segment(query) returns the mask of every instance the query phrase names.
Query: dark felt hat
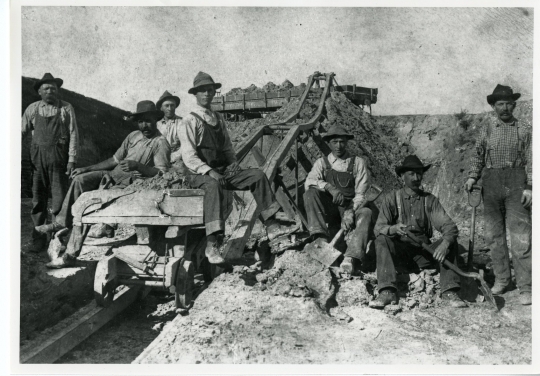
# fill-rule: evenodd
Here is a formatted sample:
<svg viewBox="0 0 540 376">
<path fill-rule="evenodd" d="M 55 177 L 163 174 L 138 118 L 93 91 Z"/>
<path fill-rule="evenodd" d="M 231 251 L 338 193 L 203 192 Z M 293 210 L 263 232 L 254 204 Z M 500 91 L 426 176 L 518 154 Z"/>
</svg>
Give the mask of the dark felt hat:
<svg viewBox="0 0 540 376">
<path fill-rule="evenodd" d="M 171 93 L 166 90 L 159 99 L 156 103 L 156 107 L 157 109 L 161 109 L 161 107 L 164 101 L 168 99 L 172 99 L 176 103 L 176 107 L 178 107 L 180 103 L 180 98 L 177 96 L 172 95 Z"/>
<path fill-rule="evenodd" d="M 508 100 L 516 101 L 522 95 L 519 93 L 513 93 L 513 91 L 511 87 L 498 84 L 494 90 L 493 93 L 487 96 L 487 100 L 488 104 L 492 105 L 498 100 Z"/>
<path fill-rule="evenodd" d="M 194 80 L 193 87 L 187 91 L 189 92 L 187 93 L 194 94 L 195 94 L 198 87 L 206 85 L 214 85 L 214 88 L 217 89 L 221 88 L 221 83 L 215 83 L 211 76 L 208 74 L 203 72 L 199 72 L 196 76 Z"/>
<path fill-rule="evenodd" d="M 344 128 L 338 125 L 334 125 L 329 128 L 329 129 L 322 138 L 323 138 L 324 141 L 328 141 L 333 138 L 338 137 L 344 137 L 348 139 L 353 139 L 354 137 L 353 135 L 348 133 Z"/>
<path fill-rule="evenodd" d="M 425 165 L 423 165 L 419 158 L 415 155 L 408 155 L 404 160 L 401 165 L 395 167 L 395 171 L 397 175 L 401 175 L 404 172 L 411 170 L 418 169 L 422 169 L 424 172 L 428 170 L 431 166 L 431 164 Z"/>
<path fill-rule="evenodd" d="M 157 110 L 155 105 L 153 101 L 148 100 L 144 100 L 137 103 L 136 113 L 131 113 L 128 117 L 132 119 L 137 119 L 144 115 L 149 114 L 156 116 L 157 120 L 159 120 L 163 118 L 164 114 L 161 110 Z"/>
<path fill-rule="evenodd" d="M 37 93 L 42 84 L 49 82 L 55 82 L 58 88 L 62 87 L 63 81 L 63 80 L 59 78 L 54 78 L 51 73 L 45 73 L 41 80 L 37 81 L 34 85 L 33 87 Z"/>
</svg>

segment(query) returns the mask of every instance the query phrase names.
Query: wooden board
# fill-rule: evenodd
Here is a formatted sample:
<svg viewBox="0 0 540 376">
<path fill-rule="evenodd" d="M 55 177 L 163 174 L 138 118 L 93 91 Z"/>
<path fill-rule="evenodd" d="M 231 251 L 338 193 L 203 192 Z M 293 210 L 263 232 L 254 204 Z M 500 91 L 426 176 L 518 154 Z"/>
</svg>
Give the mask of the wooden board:
<svg viewBox="0 0 540 376">
<path fill-rule="evenodd" d="M 184 217 L 153 217 L 147 216 L 143 217 L 137 216 L 101 216 L 95 215 L 93 216 L 89 215 L 82 218 L 82 223 L 88 224 L 101 223 L 121 223 L 139 225 L 153 225 L 168 226 L 172 225 L 179 226 L 196 226 L 204 224 L 203 216 L 189 217 L 188 216 Z"/>
</svg>

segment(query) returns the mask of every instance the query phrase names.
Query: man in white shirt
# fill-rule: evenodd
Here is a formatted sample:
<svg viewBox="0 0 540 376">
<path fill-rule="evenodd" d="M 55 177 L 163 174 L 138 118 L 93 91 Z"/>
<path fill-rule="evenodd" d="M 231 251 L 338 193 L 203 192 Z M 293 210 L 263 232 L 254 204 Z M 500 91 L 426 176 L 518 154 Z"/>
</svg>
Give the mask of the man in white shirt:
<svg viewBox="0 0 540 376">
<path fill-rule="evenodd" d="M 314 239 L 321 238 L 328 241 L 330 236 L 328 225 L 341 220 L 341 225 L 347 232 L 352 231 L 347 243 L 347 249 L 340 267 L 343 271 L 352 274 L 356 271 L 359 262 L 364 258 L 368 241 L 378 214 L 378 210 L 374 204 L 366 201 L 365 194 L 370 185 L 370 178 L 364 159 L 350 154 L 347 150 L 347 142 L 354 137 L 340 126 L 332 126 L 322 139 L 329 144 L 332 151 L 327 157 L 320 158 L 316 161 L 305 182 L 304 205 L 307 213 L 308 229 Z"/>
<path fill-rule="evenodd" d="M 183 162 L 193 174 L 187 176 L 188 183 L 194 188 L 199 188 L 205 190 L 204 206 L 204 216 L 207 238 L 207 244 L 205 253 L 210 263 L 215 264 L 222 264 L 224 260 L 219 251 L 223 238 L 227 210 L 231 203 L 228 199 L 227 191 L 238 190 L 250 190 L 257 204 L 262 210 L 260 215 L 267 229 L 268 237 L 272 240 L 288 231 L 281 227 L 275 216 L 280 207 L 275 198 L 269 182 L 265 174 L 260 169 L 240 169 L 222 114 L 211 111 L 211 103 L 217 89 L 221 87 L 221 83 L 215 83 L 210 75 L 200 71 L 194 79 L 194 85 L 188 92 L 196 96 L 197 106 L 189 115 L 184 118 L 181 128 L 181 149 Z"/>
<path fill-rule="evenodd" d="M 182 118 L 174 113 L 180 104 L 180 98 L 172 94 L 166 90 L 156 103 L 156 108 L 160 110 L 164 113 L 163 119 L 159 120 L 157 124 L 157 128 L 169 143 L 171 150 L 171 164 L 181 159 L 180 142 L 180 130 L 182 122 Z"/>
</svg>

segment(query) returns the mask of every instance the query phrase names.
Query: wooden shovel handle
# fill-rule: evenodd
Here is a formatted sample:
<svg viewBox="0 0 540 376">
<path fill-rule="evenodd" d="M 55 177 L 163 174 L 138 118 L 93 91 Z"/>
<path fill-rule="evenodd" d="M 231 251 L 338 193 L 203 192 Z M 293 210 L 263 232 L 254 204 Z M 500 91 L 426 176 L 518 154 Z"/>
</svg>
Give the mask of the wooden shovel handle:
<svg viewBox="0 0 540 376">
<path fill-rule="evenodd" d="M 329 244 L 329 246 L 333 248 L 344 232 L 344 229 L 340 229 L 338 232 Z"/>
</svg>

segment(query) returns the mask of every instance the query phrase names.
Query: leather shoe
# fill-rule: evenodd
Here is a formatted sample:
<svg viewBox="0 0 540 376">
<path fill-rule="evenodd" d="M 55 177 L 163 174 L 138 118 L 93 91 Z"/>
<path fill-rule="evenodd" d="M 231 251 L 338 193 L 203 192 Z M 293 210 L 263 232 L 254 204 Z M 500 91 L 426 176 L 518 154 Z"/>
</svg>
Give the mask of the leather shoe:
<svg viewBox="0 0 540 376">
<path fill-rule="evenodd" d="M 531 305 L 532 303 L 532 296 L 531 292 L 525 291 L 523 292 L 521 292 L 519 296 L 519 300 L 522 305 Z"/>
<path fill-rule="evenodd" d="M 356 271 L 356 260 L 351 257 L 344 257 L 344 258 L 340 266 L 340 268 L 343 273 L 347 273 L 351 275 L 355 273 Z"/>
<path fill-rule="evenodd" d="M 53 223 L 36 226 L 35 229 L 38 232 L 42 234 L 46 234 L 59 231 L 60 230 L 66 227 L 56 222 L 53 222 Z"/>
<path fill-rule="evenodd" d="M 379 292 L 378 296 L 373 300 L 369 302 L 369 307 L 374 308 L 381 309 L 390 304 L 397 304 L 397 296 L 396 292 L 392 289 L 383 289 L 383 290 Z"/>
<path fill-rule="evenodd" d="M 496 281 L 494 285 L 491 289 L 491 291 L 493 295 L 500 295 L 507 291 L 509 288 L 510 287 L 509 284 L 506 284 L 499 282 Z"/>
<path fill-rule="evenodd" d="M 47 268 L 54 269 L 58 269 L 75 266 L 77 260 L 73 257 L 66 254 L 65 254 L 61 257 L 59 257 L 50 262 L 45 265 Z"/>
<path fill-rule="evenodd" d="M 467 307 L 467 304 L 458 296 L 457 292 L 452 290 L 449 290 L 442 293 L 442 300 L 444 300 L 448 302 L 451 307 L 456 308 L 462 308 Z"/>
</svg>

